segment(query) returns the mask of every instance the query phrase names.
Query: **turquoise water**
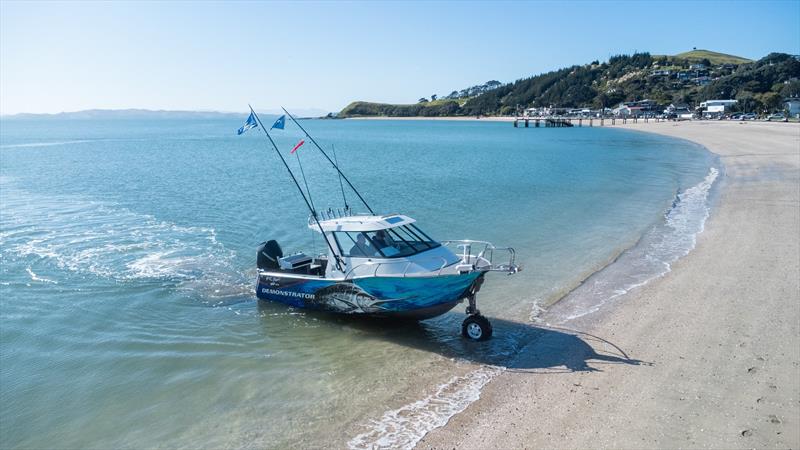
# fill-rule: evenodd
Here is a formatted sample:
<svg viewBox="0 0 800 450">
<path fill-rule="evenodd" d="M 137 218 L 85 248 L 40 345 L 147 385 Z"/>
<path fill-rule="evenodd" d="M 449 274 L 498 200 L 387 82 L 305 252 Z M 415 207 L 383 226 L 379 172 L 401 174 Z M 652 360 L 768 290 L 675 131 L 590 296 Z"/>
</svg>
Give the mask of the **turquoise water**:
<svg viewBox="0 0 800 450">
<path fill-rule="evenodd" d="M 420 121 L 305 121 L 306 128 L 325 146 L 335 145 L 341 166 L 377 212 L 409 214 L 436 239 L 478 239 L 515 247 L 525 270 L 516 276 L 491 275 L 479 296 L 479 307 L 495 324 L 495 337 L 488 343 L 465 342 L 458 334 L 463 308 L 413 326 L 343 320 L 257 301 L 254 292 L 255 247 L 265 239 L 277 239 L 285 250 L 322 251 L 322 242 L 305 227 L 308 212 L 259 129 L 237 137 L 243 119 L 126 121 L 4 120 L 0 132 L 0 447 L 249 447 L 406 445 L 469 399 L 458 386 L 479 389 L 487 376 L 474 370 L 507 362 L 519 348 L 537 337 L 536 314 L 625 251 L 629 262 L 603 271 L 602 286 L 613 294 L 659 273 L 638 263 L 662 256 L 661 266 L 690 247 L 705 205 L 691 202 L 716 163 L 709 153 L 691 143 L 607 128 L 515 129 L 508 123 Z M 338 180 L 309 142 L 299 150 L 316 205 L 341 207 Z M 413 414 L 402 407 L 445 392 L 434 414 Z M 285 154 L 302 137 L 298 129 L 273 132 Z M 604 303 L 607 292 L 592 291 L 575 303 L 588 311 Z M 420 426 L 403 429 L 394 412 L 399 410 Z"/>
</svg>

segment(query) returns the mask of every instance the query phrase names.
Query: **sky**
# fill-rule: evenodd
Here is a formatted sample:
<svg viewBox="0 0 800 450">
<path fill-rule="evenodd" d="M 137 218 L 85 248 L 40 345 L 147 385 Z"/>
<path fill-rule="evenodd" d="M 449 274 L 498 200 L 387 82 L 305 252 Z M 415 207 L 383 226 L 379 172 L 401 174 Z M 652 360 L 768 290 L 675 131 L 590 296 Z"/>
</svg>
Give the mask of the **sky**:
<svg viewBox="0 0 800 450">
<path fill-rule="evenodd" d="M 617 54 L 648 51 L 652 54 L 676 54 L 696 47 L 756 59 L 774 51 L 800 55 L 800 0 L 766 1 L 518 2 L 253 2 L 23 2 L 0 0 L 0 114 L 59 112 L 98 108 L 109 109 L 135 108 L 181 110 L 246 111 L 248 102 L 261 111 L 280 107 L 337 111 L 355 100 L 414 104 L 421 96 L 442 95 L 493 79 L 507 82 L 575 64 L 583 64 Z"/>
</svg>

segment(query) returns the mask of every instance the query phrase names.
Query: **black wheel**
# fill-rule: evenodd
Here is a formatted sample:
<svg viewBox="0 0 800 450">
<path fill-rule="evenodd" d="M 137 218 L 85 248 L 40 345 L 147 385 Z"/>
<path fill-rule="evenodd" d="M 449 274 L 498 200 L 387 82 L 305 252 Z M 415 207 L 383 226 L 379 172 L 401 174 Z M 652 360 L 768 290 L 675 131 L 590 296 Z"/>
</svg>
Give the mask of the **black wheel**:
<svg viewBox="0 0 800 450">
<path fill-rule="evenodd" d="M 462 322 L 462 335 L 467 338 L 478 341 L 485 341 L 492 337 L 492 327 L 488 319 L 481 315 L 470 315 Z"/>
</svg>

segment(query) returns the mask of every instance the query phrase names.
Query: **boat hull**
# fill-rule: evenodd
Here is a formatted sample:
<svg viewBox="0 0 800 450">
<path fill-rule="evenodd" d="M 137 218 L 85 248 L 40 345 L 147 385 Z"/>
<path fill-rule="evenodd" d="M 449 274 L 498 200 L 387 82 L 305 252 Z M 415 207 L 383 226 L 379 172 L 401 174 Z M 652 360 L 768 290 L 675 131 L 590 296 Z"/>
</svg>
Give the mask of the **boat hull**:
<svg viewBox="0 0 800 450">
<path fill-rule="evenodd" d="M 267 273 L 259 275 L 256 290 L 258 298 L 283 303 L 291 306 L 340 314 L 390 318 L 423 320 L 443 314 L 455 307 L 468 294 L 468 290 L 477 279 L 482 276 L 484 272 L 473 272 L 464 274 L 433 277 L 371 277 L 340 281 L 287 276 L 277 273 Z"/>
</svg>

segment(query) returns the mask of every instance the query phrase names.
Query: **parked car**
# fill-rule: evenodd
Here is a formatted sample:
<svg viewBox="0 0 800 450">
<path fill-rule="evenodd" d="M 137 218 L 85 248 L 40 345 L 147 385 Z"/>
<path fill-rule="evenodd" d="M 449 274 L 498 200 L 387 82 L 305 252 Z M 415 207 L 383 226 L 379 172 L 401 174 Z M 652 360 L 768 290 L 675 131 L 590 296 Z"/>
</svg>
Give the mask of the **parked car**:
<svg viewBox="0 0 800 450">
<path fill-rule="evenodd" d="M 787 122 L 788 120 L 786 116 L 784 114 L 780 113 L 776 113 L 769 116 L 766 120 L 768 121 L 772 121 Z"/>
<path fill-rule="evenodd" d="M 756 118 L 756 114 L 754 113 L 747 113 L 742 115 L 740 120 L 755 120 Z"/>
<path fill-rule="evenodd" d="M 738 113 L 734 113 L 736 114 L 732 114 L 729 118 L 731 120 L 740 120 L 740 119 L 742 116 L 742 114 Z"/>
</svg>

